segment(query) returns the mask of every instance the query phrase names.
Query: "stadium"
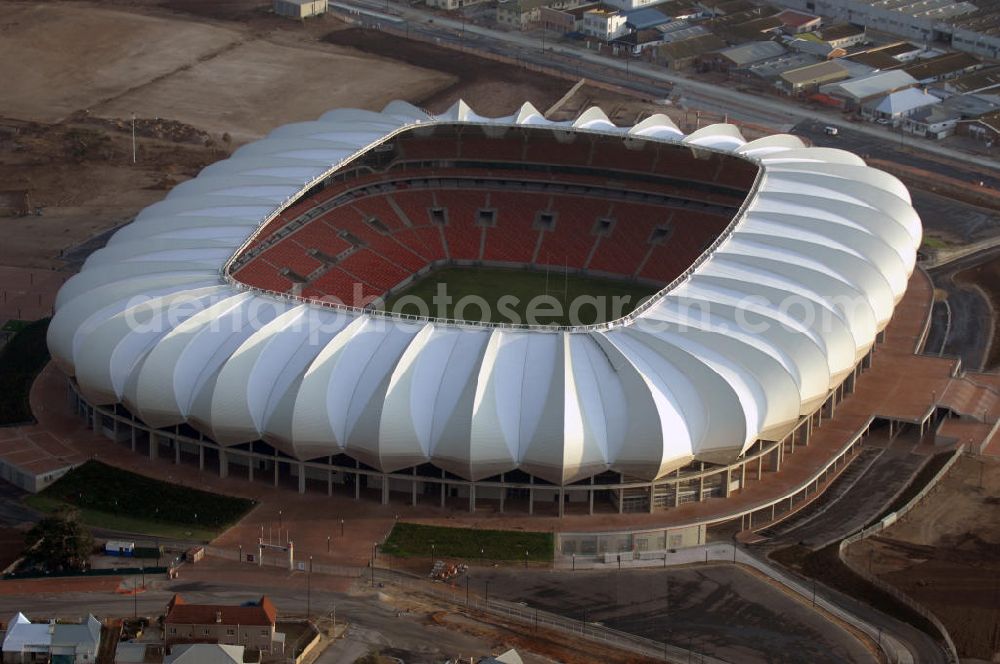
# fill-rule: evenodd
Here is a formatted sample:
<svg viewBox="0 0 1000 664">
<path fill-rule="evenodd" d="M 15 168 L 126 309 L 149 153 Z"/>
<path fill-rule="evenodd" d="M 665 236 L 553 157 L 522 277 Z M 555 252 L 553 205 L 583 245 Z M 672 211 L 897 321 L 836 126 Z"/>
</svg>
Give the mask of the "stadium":
<svg viewBox="0 0 1000 664">
<path fill-rule="evenodd" d="M 380 112 L 335 109 L 315 121 L 283 126 L 177 187 L 113 236 L 59 292 L 48 338 L 53 360 L 69 378 L 73 403 L 96 429 L 134 450 L 231 472 L 335 492 L 475 510 L 484 502 L 533 514 L 538 504 L 596 512 L 649 512 L 738 492 L 749 468 L 779 470 L 787 445 L 806 444 L 812 431 L 853 388 L 909 282 L 921 237 L 921 224 L 900 181 L 842 150 L 809 147 L 792 135 L 775 135 L 747 142 L 733 124 L 715 124 L 685 135 L 663 114 L 620 128 L 594 107 L 571 122 L 550 122 L 528 103 L 512 116 L 486 119 L 460 102 L 441 116 L 395 101 Z M 443 284 L 457 296 L 450 305 L 434 301 Z"/>
</svg>

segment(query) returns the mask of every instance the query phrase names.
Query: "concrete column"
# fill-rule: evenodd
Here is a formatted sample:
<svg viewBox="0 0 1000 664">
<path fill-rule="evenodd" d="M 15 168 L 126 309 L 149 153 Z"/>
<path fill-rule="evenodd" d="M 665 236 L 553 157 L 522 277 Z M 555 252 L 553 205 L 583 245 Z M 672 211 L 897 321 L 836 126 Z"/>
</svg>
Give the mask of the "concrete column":
<svg viewBox="0 0 1000 664">
<path fill-rule="evenodd" d="M 589 496 L 589 502 L 588 515 L 594 515 L 594 497 L 595 491 L 592 487 L 588 492 Z M 593 480 L 592 485 L 593 487 Z"/>
<path fill-rule="evenodd" d="M 440 485 L 440 507 L 444 508 L 446 504 L 446 497 L 447 485 L 442 481 Z M 446 476 L 446 473 L 442 468 L 441 473 L 441 477 L 443 480 Z"/>
<path fill-rule="evenodd" d="M 301 494 L 305 494 L 306 490 L 306 470 L 304 462 L 299 462 L 298 467 L 298 492 Z"/>
<path fill-rule="evenodd" d="M 172 440 L 172 444 L 174 448 L 174 461 L 175 465 L 179 465 L 181 461 L 180 456 L 180 441 L 176 437 Z"/>
<path fill-rule="evenodd" d="M 219 454 L 220 472 L 220 478 L 228 478 L 228 461 L 227 452 L 223 449 L 220 448 L 218 454 Z"/>
<path fill-rule="evenodd" d="M 559 503 L 558 508 L 558 515 L 560 518 L 564 516 L 565 500 L 564 488 L 560 486 L 557 494 Z"/>
<path fill-rule="evenodd" d="M 355 500 L 360 500 L 360 487 L 361 473 L 356 471 L 355 476 Z M 360 461 L 355 460 L 355 465 L 358 470 L 360 467 Z"/>
<path fill-rule="evenodd" d="M 618 498 L 619 496 L 618 505 L 618 513 L 621 514 L 623 513 L 624 498 L 624 488 L 620 488 L 618 491 Z M 619 480 L 620 484 L 624 484 L 624 474 L 619 472 Z"/>
<path fill-rule="evenodd" d="M 654 486 L 651 482 L 649 489 L 649 499 L 648 512 L 653 514 L 654 508 Z"/>
<path fill-rule="evenodd" d="M 470 482 L 469 487 L 468 508 L 470 513 L 475 512 L 476 508 L 476 485 Z"/>
<path fill-rule="evenodd" d="M 158 438 L 158 434 L 154 431 L 150 431 L 149 438 L 149 458 L 153 460 L 157 459 L 158 453 L 158 447 L 159 443 Z"/>
<path fill-rule="evenodd" d="M 411 485 L 411 505 L 416 507 L 417 503 L 417 487 L 418 483 L 417 478 L 417 469 L 415 465 L 412 470 L 413 479 Z"/>
<path fill-rule="evenodd" d="M 198 447 L 199 455 L 199 470 L 204 471 L 205 462 L 204 457 L 204 446 L 203 442 L 199 441 Z"/>
<path fill-rule="evenodd" d="M 499 507 L 499 511 L 502 515 L 504 512 L 506 487 L 504 485 L 504 475 L 505 474 L 501 473 L 500 478 L 500 490 Z"/>
<path fill-rule="evenodd" d="M 137 447 L 137 439 L 136 428 L 133 420 L 131 428 L 131 451 L 134 453 Z"/>
<path fill-rule="evenodd" d="M 280 467 L 277 450 L 275 450 L 274 455 L 274 473 L 273 482 L 275 487 L 279 487 L 279 479 Z"/>
<path fill-rule="evenodd" d="M 100 417 L 98 409 L 94 406 L 92 409 L 92 429 L 95 433 L 100 431 Z"/>
<path fill-rule="evenodd" d="M 731 467 L 727 466 L 723 473 L 724 487 L 724 497 L 730 497 L 731 493 L 730 489 L 731 481 Z"/>
<path fill-rule="evenodd" d="M 739 489 L 741 492 L 745 488 L 746 480 L 746 462 L 740 463 L 740 472 Z"/>
<path fill-rule="evenodd" d="M 333 493 L 333 472 L 332 468 L 328 468 L 328 482 L 327 480 L 328 497 L 332 497 Z"/>
<path fill-rule="evenodd" d="M 116 416 L 112 420 L 113 438 L 115 443 L 118 443 L 118 420 Z"/>
<path fill-rule="evenodd" d="M 528 511 L 529 515 L 533 515 L 534 501 L 534 489 L 529 487 L 529 509 Z M 534 485 L 534 479 L 533 475 L 529 475 L 529 485 Z"/>
<path fill-rule="evenodd" d="M 772 504 L 771 507 L 771 515 L 770 520 L 773 522 L 775 520 L 776 514 L 776 504 Z"/>
<path fill-rule="evenodd" d="M 756 478 L 759 482 L 762 478 L 762 474 L 763 456 L 758 456 L 757 476 Z"/>
<path fill-rule="evenodd" d="M 382 505 L 389 505 L 389 497 L 390 493 L 389 488 L 389 484 L 390 480 L 387 474 L 383 474 L 382 477 L 381 500 Z"/>
</svg>

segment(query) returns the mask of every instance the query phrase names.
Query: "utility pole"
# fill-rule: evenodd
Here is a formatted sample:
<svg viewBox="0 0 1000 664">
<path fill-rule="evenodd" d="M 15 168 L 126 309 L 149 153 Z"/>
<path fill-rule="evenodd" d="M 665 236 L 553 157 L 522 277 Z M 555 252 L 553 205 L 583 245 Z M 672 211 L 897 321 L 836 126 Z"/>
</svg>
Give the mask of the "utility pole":
<svg viewBox="0 0 1000 664">
<path fill-rule="evenodd" d="M 312 571 L 313 557 L 309 555 L 309 565 L 307 573 L 307 621 L 309 620 L 311 613 L 311 575 Z"/>
</svg>

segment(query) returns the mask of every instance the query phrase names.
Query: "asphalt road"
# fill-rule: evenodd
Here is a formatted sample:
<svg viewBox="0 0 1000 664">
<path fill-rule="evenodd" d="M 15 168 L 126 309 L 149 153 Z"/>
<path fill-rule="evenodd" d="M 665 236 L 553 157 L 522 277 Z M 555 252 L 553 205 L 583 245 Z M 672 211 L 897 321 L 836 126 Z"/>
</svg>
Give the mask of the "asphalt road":
<svg viewBox="0 0 1000 664">
<path fill-rule="evenodd" d="M 963 369 L 975 371 L 981 369 L 987 358 L 988 348 L 993 321 L 989 304 L 977 290 L 957 282 L 954 277 L 959 272 L 991 260 L 1000 260 L 1000 246 L 989 250 L 971 255 L 930 271 L 935 287 L 946 292 L 946 299 L 935 304 L 932 314 L 932 325 L 925 348 L 925 353 L 961 358 Z"/>
</svg>

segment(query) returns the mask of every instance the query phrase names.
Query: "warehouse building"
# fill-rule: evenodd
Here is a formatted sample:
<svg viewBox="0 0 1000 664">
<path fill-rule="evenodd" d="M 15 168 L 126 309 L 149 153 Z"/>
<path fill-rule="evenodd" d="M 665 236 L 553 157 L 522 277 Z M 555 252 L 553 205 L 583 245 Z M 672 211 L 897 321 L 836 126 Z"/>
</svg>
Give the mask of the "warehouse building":
<svg viewBox="0 0 1000 664">
<path fill-rule="evenodd" d="M 328 6 L 327 0 L 274 0 L 273 7 L 274 14 L 281 16 L 298 19 L 303 19 L 324 14 L 327 12 Z"/>
</svg>

